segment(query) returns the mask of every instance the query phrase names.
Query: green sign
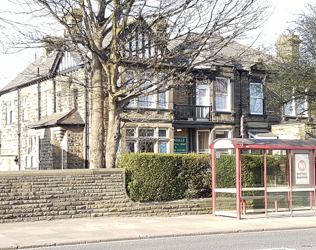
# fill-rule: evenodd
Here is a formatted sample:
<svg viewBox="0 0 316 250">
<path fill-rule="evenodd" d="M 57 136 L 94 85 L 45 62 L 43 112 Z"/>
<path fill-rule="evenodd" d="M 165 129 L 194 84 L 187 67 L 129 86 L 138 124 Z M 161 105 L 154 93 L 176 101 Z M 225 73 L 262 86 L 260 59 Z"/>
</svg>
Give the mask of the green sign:
<svg viewBox="0 0 316 250">
<path fill-rule="evenodd" d="M 175 137 L 174 140 L 174 153 L 187 153 L 187 138 L 185 137 Z"/>
</svg>

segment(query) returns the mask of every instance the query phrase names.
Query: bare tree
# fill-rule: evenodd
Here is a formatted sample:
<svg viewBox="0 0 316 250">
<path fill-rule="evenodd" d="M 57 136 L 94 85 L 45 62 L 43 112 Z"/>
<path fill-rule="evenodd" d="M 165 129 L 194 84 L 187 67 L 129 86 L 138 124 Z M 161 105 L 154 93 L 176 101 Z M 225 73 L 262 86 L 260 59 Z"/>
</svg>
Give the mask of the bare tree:
<svg viewBox="0 0 316 250">
<path fill-rule="evenodd" d="M 75 49 L 90 53 L 89 59 L 92 66 L 91 77 L 92 104 L 91 159 L 91 168 L 104 167 L 103 155 L 106 151 L 106 168 L 115 168 L 115 160 L 121 136 L 120 129 L 123 109 L 135 100 L 141 101 L 154 94 L 163 93 L 176 86 L 185 85 L 192 83 L 191 70 L 218 63 L 222 63 L 227 59 L 222 56 L 221 51 L 236 39 L 243 38 L 248 32 L 257 28 L 262 24 L 266 15 L 267 6 L 263 1 L 253 0 L 180 0 L 176 1 L 166 0 L 24 0 L 33 16 L 50 17 L 54 19 L 59 30 L 63 27 L 69 44 Z M 45 27 L 53 27 L 52 22 Z M 105 124 L 105 111 L 107 118 Z"/>
</svg>

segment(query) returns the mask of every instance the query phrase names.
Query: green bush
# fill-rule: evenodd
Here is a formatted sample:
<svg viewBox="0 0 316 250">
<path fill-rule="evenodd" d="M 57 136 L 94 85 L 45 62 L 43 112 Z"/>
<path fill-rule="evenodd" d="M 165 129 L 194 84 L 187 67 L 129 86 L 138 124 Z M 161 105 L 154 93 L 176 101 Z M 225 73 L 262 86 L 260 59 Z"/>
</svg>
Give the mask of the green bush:
<svg viewBox="0 0 316 250">
<path fill-rule="evenodd" d="M 123 154 L 119 163 L 119 167 L 126 169 L 127 190 L 132 200 L 137 201 L 163 201 L 186 198 L 192 198 L 211 197 L 211 154 L 205 154 L 202 155 L 193 153 L 187 154 L 164 154 L 143 153 L 139 154 Z M 263 186 L 263 155 L 242 155 L 242 179 L 243 187 Z M 216 159 L 216 174 L 217 178 L 216 183 L 218 187 L 232 188 L 236 186 L 235 171 L 235 155 L 224 155 L 222 154 L 220 158 Z M 284 158 L 281 157 L 276 161 L 273 156 L 267 156 L 268 174 L 278 174 L 280 171 L 280 164 L 284 163 Z"/>
</svg>

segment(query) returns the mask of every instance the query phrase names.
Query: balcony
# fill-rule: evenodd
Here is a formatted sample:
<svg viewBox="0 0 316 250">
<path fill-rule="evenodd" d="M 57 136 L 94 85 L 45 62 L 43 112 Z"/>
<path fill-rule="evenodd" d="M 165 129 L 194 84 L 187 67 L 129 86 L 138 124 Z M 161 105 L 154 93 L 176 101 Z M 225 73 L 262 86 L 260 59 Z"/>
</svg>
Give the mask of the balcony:
<svg viewBox="0 0 316 250">
<path fill-rule="evenodd" d="M 174 119 L 177 120 L 199 121 L 211 121 L 212 119 L 211 110 L 212 112 L 212 107 L 210 106 L 203 106 L 183 105 L 178 105 L 174 104 Z"/>
</svg>

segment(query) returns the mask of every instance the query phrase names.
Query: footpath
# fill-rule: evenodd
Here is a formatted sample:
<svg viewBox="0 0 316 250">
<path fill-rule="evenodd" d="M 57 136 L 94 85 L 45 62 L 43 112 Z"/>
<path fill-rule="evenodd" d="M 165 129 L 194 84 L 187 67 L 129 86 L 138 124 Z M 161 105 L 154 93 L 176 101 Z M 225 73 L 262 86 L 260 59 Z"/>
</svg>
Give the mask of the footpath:
<svg viewBox="0 0 316 250">
<path fill-rule="evenodd" d="M 286 216 L 270 217 L 265 220 L 264 215 L 250 216 L 239 221 L 235 218 L 221 217 L 217 217 L 210 215 L 193 215 L 188 216 L 168 217 L 102 217 L 71 219 L 29 222 L 9 223 L 0 224 L 0 249 L 15 249 L 79 244 L 136 239 L 164 237 L 176 237 L 194 235 L 211 234 L 232 233 L 258 231 L 286 230 L 312 228 L 316 227 L 316 217 L 312 215 L 296 216 L 292 217 Z"/>
</svg>

